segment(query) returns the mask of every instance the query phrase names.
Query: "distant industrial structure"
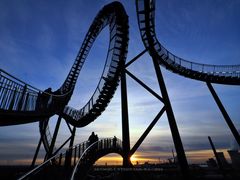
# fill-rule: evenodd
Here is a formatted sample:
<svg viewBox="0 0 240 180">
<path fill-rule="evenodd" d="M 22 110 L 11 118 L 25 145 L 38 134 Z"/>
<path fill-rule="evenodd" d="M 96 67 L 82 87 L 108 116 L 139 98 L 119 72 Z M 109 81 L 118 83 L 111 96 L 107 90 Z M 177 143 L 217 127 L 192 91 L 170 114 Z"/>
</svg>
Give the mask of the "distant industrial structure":
<svg viewBox="0 0 240 180">
<path fill-rule="evenodd" d="M 217 167 L 217 166 L 221 169 L 225 169 L 229 168 L 240 169 L 240 153 L 237 147 L 236 146 L 232 149 L 227 151 L 230 157 L 231 161 L 231 163 L 228 162 L 225 157 L 223 152 L 217 152 L 213 143 L 211 139 L 211 137 L 208 137 L 210 143 L 214 154 L 216 159 L 216 161 L 212 158 L 208 159 L 207 162 L 206 162 L 209 167 Z"/>
<path fill-rule="evenodd" d="M 228 152 L 230 156 L 232 164 L 232 167 L 236 169 L 240 169 L 240 152 L 236 150 L 229 150 Z"/>
</svg>

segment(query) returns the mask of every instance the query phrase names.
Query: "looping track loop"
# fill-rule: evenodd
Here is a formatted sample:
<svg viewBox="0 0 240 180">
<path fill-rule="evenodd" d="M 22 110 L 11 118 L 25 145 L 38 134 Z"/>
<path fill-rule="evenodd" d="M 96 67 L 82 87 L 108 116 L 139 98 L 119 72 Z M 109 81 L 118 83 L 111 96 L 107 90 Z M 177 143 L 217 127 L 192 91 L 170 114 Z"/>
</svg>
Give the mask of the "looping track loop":
<svg viewBox="0 0 240 180">
<path fill-rule="evenodd" d="M 85 106 L 81 109 L 77 110 L 71 107 L 67 106 L 64 109 L 62 116 L 73 125 L 79 127 L 85 126 L 94 120 L 104 111 L 113 95 L 118 85 L 120 73 L 122 68 L 125 63 L 126 58 L 127 54 L 128 42 L 128 17 L 122 5 L 118 2 L 114 2 L 102 8 L 98 14 L 91 25 L 80 50 L 73 66 L 68 76 L 63 85 L 60 89 L 61 92 L 66 91 L 75 86 L 76 80 L 78 75 L 94 41 L 103 28 L 108 25 L 110 33 L 110 39 L 107 56 L 103 72 L 99 82 L 92 96 Z"/>
</svg>

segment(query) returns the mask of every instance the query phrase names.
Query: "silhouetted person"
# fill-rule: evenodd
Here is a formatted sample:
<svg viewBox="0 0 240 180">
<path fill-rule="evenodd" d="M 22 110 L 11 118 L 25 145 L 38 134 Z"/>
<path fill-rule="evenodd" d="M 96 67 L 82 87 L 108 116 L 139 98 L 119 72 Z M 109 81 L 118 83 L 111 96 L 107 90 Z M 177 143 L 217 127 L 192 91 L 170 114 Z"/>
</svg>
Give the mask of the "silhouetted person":
<svg viewBox="0 0 240 180">
<path fill-rule="evenodd" d="M 92 132 L 92 133 L 89 137 L 88 139 L 89 143 L 89 145 L 87 146 L 89 146 L 95 142 L 96 136 L 94 132 Z"/>
<path fill-rule="evenodd" d="M 94 142 L 98 141 L 98 138 L 99 140 L 97 133 L 94 138 Z"/>
<path fill-rule="evenodd" d="M 45 109 L 49 107 L 50 103 L 49 101 L 50 97 L 51 92 L 52 94 L 52 90 L 53 89 L 49 88 L 47 89 L 40 94 L 42 95 L 38 98 L 40 98 L 40 103 L 41 109 Z"/>
<path fill-rule="evenodd" d="M 92 146 L 90 145 L 94 144 L 93 147 L 90 148 L 93 150 L 97 149 L 98 145 L 99 144 L 95 142 L 98 142 L 98 137 L 96 133 L 95 135 L 93 131 L 88 140 L 88 146 Z"/>
<path fill-rule="evenodd" d="M 116 147 L 116 143 L 117 139 L 116 136 L 114 136 L 113 141 L 113 147 Z"/>
</svg>

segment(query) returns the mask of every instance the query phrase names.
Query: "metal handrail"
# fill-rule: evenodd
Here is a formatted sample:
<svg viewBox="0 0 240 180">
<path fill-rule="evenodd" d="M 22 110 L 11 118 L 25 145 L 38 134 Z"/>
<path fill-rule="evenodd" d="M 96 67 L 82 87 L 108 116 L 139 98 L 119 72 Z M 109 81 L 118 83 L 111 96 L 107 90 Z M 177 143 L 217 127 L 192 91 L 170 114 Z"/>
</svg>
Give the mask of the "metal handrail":
<svg viewBox="0 0 240 180">
<path fill-rule="evenodd" d="M 40 168 L 41 168 L 46 164 L 47 164 L 52 160 L 58 156 L 59 154 L 56 155 L 50 158 L 49 159 L 38 166 L 30 171 L 26 174 L 19 178 L 18 180 L 22 180 L 28 177 L 34 173 L 34 174 L 40 170 Z"/>
<path fill-rule="evenodd" d="M 93 147 L 103 140 L 106 140 L 110 139 L 111 140 L 110 143 L 111 141 L 112 143 L 114 138 L 101 138 L 101 139 L 97 141 L 92 144 L 86 149 L 85 150 L 80 157 L 77 162 L 74 168 L 71 176 L 71 180 L 74 180 L 76 173 L 78 169 L 78 167 L 80 163 L 81 159 L 82 160 L 84 155 Z M 116 141 L 116 146 L 118 141 L 119 142 L 121 143 L 121 140 L 117 138 L 115 139 Z"/>
<path fill-rule="evenodd" d="M 67 152 L 68 151 L 78 147 L 79 146 L 88 142 L 89 141 L 85 141 L 81 143 L 73 146 L 69 148 L 64 152 L 62 152 L 58 154 L 55 155 L 42 163 L 27 173 L 18 179 L 18 180 L 22 180 L 25 179 L 30 176 L 35 174 L 39 171 L 40 171 L 41 168 L 45 166 L 45 165 L 49 163 L 53 160 L 57 158 L 61 155 L 65 155 Z"/>
<path fill-rule="evenodd" d="M 28 86 L 29 87 L 30 87 L 35 90 L 40 91 L 41 91 L 41 90 L 27 83 L 12 75 L 5 71 L 6 70 L 0 69 L 0 75 L 1 73 L 2 72 L 15 80 L 16 80 L 22 83 L 23 84 Z"/>
<path fill-rule="evenodd" d="M 170 52 L 159 43 L 162 49 L 163 49 L 167 52 L 168 56 L 167 56 L 171 63 L 175 63 L 184 67 L 193 71 L 196 71 L 204 73 L 219 73 L 219 74 L 223 73 L 230 74 L 235 73 L 239 73 L 240 75 L 240 65 L 221 65 L 207 64 L 199 63 L 183 59 L 177 56 Z M 173 56 L 173 59 L 170 58 L 170 55 Z M 210 71 L 206 68 L 212 69 L 212 71 Z M 221 71 L 216 71 L 217 69 L 221 69 Z M 200 67 L 198 68 L 194 68 L 195 66 Z M 179 60 L 178 63 L 176 61 L 176 59 Z M 198 70 L 202 69 L 201 70 L 201 71 Z M 238 70 L 233 70 L 236 69 Z M 230 68 L 230 72 L 229 70 Z M 227 70 L 224 70 L 225 69 Z"/>
<path fill-rule="evenodd" d="M 25 84 L 28 88 L 30 87 L 31 89 L 29 90 L 33 90 L 37 93 L 40 92 L 46 94 L 50 96 L 57 97 L 63 97 L 73 92 L 72 91 L 71 89 L 69 92 L 68 92 L 64 94 L 59 95 L 46 92 L 35 87 L 27 83 L 12 75 L 5 71 L 6 70 L 0 69 L 0 76 L 1 76 L 11 81 L 12 80 L 5 76 L 3 75 L 5 74 L 14 80 L 19 81 L 17 82 L 13 81 L 14 83 L 15 83 L 21 86 L 25 86 Z M 22 83 L 23 84 L 19 84 L 18 82 Z"/>
<path fill-rule="evenodd" d="M 27 173 L 25 174 L 17 180 L 23 180 L 33 175 L 34 175 L 39 172 L 43 168 L 47 165 L 49 164 L 58 158 L 62 157 L 64 155 L 71 150 L 73 150 L 77 148 L 82 147 L 83 144 L 84 146 L 85 148 L 78 160 L 74 168 L 73 172 L 71 176 L 71 178 L 74 178 L 74 174 L 75 174 L 77 170 L 77 166 L 78 166 L 81 160 L 86 153 L 87 152 L 94 146 L 100 142 L 106 140 L 110 140 L 112 143 L 114 138 L 100 138 L 100 139 L 89 146 L 88 147 L 85 145 L 84 144 L 88 144 L 89 142 L 88 140 L 73 146 L 69 148 L 63 152 L 57 154 L 45 161 Z M 116 145 L 121 145 L 121 140 L 117 138 L 116 139 Z M 108 145 L 111 144 L 110 142 Z"/>
<path fill-rule="evenodd" d="M 77 170 L 78 169 L 78 165 L 80 162 L 86 151 L 87 152 L 90 148 L 91 150 L 91 146 L 92 147 L 96 144 L 98 144 L 98 141 L 97 141 L 92 144 L 86 149 L 84 151 L 78 160 L 75 166 L 71 176 L 71 180 L 73 180 Z"/>
<path fill-rule="evenodd" d="M 36 111 L 40 109 L 42 110 L 45 109 L 49 111 L 50 112 L 54 112 L 56 111 L 60 108 L 65 106 L 68 100 L 69 95 L 71 95 L 72 91 L 72 90 L 65 94 L 57 95 L 59 94 L 49 93 L 45 91 L 42 91 L 32 86 L 13 76 L 5 71 L 1 69 L 0 70 L 0 109 L 14 111 Z M 48 98 L 48 103 L 46 98 L 44 98 L 46 102 L 41 101 L 43 100 L 43 96 Z M 55 104 L 57 106 L 51 106 L 51 104 Z M 47 103 L 47 107 L 46 104 L 40 104 L 38 103 Z M 61 104 L 61 106 L 57 105 Z"/>
</svg>

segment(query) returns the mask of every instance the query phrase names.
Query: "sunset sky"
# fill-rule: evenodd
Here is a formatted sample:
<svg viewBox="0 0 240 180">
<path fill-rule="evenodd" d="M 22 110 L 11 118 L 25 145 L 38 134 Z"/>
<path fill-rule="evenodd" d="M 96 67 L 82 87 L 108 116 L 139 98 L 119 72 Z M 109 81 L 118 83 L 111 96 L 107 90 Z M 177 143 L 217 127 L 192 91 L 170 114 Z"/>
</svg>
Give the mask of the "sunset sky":
<svg viewBox="0 0 240 180">
<path fill-rule="evenodd" d="M 97 13 L 103 6 L 112 1 L 106 0 L 91 1 L 77 0 L 40 1 L 26 0 L 0 0 L 0 68 L 36 87 L 44 90 L 51 86 L 53 90 L 58 89 L 65 79 L 72 65 L 87 31 Z M 201 63 L 216 64 L 240 64 L 240 0 L 201 0 L 176 0 L 162 1 L 158 0 L 156 6 L 156 29 L 159 40 L 168 50 L 182 58 Z M 162 68 L 167 88 L 189 163 L 201 163 L 213 156 L 207 137 L 211 136 L 216 148 L 225 151 L 234 146 L 233 137 L 205 83 L 185 78 L 170 72 Z M 30 164 L 32 158 L 39 140 L 39 123 L 28 124 L 5 127 L 0 127 L 0 164 Z M 108 46 L 109 36 L 108 28 L 105 28 L 96 40 L 80 74 L 70 105 L 76 108 L 81 108 L 88 101 L 96 87 L 103 68 Z M 137 140 L 162 107 L 162 104 L 131 79 L 128 78 L 129 119 L 131 147 Z M 155 162 L 164 161 L 171 157 L 171 152 L 174 147 L 165 113 L 140 147 L 134 156 L 133 161 L 146 161 Z M 118 88 L 108 107 L 100 117 L 86 127 L 77 129 L 75 144 L 85 141 L 93 131 L 97 133 L 99 137 L 111 137 L 116 136 L 121 139 L 121 115 L 120 88 Z M 236 127 L 240 130 L 240 88 L 236 86 L 218 85 L 213 85 Z M 144 49 L 138 28 L 134 0 L 121 0 L 129 17 L 130 34 L 128 60 L 130 60 Z M 150 56 L 147 53 L 127 69 L 160 94 Z M 57 142 L 58 147 L 70 135 L 65 122 L 62 121 Z M 101 159 L 100 163 L 110 162 L 119 163 L 120 157 L 112 154 Z M 56 123 L 56 115 L 50 119 L 50 127 L 52 134 Z M 44 154 L 44 150 L 41 146 L 40 159 Z"/>
</svg>

